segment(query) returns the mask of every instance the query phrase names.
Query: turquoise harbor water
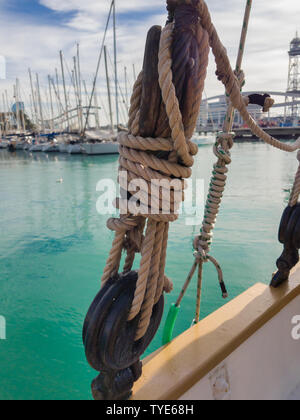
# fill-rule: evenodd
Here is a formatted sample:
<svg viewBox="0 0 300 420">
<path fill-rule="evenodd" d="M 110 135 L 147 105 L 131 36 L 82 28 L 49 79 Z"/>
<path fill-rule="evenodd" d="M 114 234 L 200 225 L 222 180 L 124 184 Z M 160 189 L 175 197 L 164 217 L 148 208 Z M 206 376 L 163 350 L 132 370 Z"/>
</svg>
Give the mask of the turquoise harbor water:
<svg viewBox="0 0 300 420">
<path fill-rule="evenodd" d="M 81 331 L 83 320 L 90 303 L 99 289 L 100 277 L 112 240 L 112 233 L 105 228 L 106 216 L 99 216 L 96 210 L 96 202 L 99 195 L 95 188 L 100 178 L 117 177 L 117 157 L 96 157 L 53 155 L 17 153 L 13 155 L 0 151 L 0 314 L 7 320 L 7 341 L 0 341 L 0 399 L 90 399 L 90 382 L 97 375 L 86 364 L 81 341 Z M 230 297 L 233 298 L 258 281 L 268 283 L 281 250 L 277 240 L 277 228 L 297 166 L 296 157 L 259 143 L 236 144 L 233 153 L 233 161 L 222 209 L 216 229 L 212 253 L 222 265 Z M 185 219 L 172 224 L 168 252 L 167 273 L 175 282 L 175 291 L 167 298 L 166 311 L 176 299 L 192 263 L 192 239 L 199 228 L 185 225 Z M 207 265 L 205 273 L 202 317 L 223 306 L 215 272 Z M 176 335 L 190 327 L 194 315 L 196 286 L 195 279 L 183 303 L 181 314 L 176 327 Z M 197 158 L 194 171 L 194 178 L 204 178 L 207 186 L 214 158 L 211 147 L 202 147 Z M 148 351 L 153 351 L 161 345 L 161 329 Z M 64 183 L 57 183 L 58 178 L 63 178 Z"/>
</svg>

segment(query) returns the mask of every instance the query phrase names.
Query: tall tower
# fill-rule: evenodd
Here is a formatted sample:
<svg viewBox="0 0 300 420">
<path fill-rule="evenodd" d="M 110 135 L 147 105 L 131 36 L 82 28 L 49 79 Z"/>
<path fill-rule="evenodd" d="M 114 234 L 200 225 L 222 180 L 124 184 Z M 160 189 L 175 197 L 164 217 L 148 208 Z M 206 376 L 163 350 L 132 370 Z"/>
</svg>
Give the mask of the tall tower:
<svg viewBox="0 0 300 420">
<path fill-rule="evenodd" d="M 297 33 L 295 38 L 292 41 L 290 45 L 289 58 L 289 67 L 288 82 L 286 102 L 292 103 L 286 110 L 288 116 L 292 117 L 294 121 L 298 119 L 299 115 L 299 107 L 296 103 L 297 99 L 299 102 L 299 97 L 292 95 L 296 94 L 300 94 L 300 39 Z"/>
</svg>

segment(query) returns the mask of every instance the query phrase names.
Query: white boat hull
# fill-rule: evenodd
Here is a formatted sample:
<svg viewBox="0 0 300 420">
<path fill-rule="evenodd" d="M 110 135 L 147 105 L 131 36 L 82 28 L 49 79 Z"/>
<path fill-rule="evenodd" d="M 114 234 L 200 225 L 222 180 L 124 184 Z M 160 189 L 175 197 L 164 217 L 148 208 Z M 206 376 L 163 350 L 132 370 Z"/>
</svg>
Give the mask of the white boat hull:
<svg viewBox="0 0 300 420">
<path fill-rule="evenodd" d="M 69 145 L 64 143 L 62 143 L 58 145 L 59 151 L 61 153 L 68 153 L 68 149 Z"/>
<path fill-rule="evenodd" d="M 10 142 L 3 141 L 1 142 L 0 143 L 0 149 L 6 149 L 8 147 L 9 143 Z"/>
<path fill-rule="evenodd" d="M 85 154 L 90 155 L 102 155 L 115 154 L 119 154 L 119 143 L 117 142 L 101 142 L 97 143 L 86 143 L 82 145 Z"/>
<path fill-rule="evenodd" d="M 216 137 L 214 136 L 205 136 L 195 135 L 192 139 L 192 140 L 196 145 L 201 146 L 212 145 L 215 143 L 216 139 Z"/>
<path fill-rule="evenodd" d="M 26 151 L 30 149 L 31 148 L 31 144 L 30 143 L 26 143 L 23 148 L 24 151 Z"/>
<path fill-rule="evenodd" d="M 42 151 L 48 153 L 52 153 L 59 152 L 59 149 L 58 145 L 50 143 L 51 144 L 44 145 L 42 149 Z"/>
<path fill-rule="evenodd" d="M 76 144 L 72 145 L 70 144 L 67 149 L 67 152 L 70 154 L 82 154 L 82 144 Z"/>
<path fill-rule="evenodd" d="M 26 147 L 26 142 L 20 142 L 16 144 L 16 150 L 24 150 L 25 145 Z"/>
<path fill-rule="evenodd" d="M 36 144 L 32 146 L 31 146 L 29 150 L 31 152 L 42 152 L 43 146 L 45 145 L 41 144 Z"/>
</svg>

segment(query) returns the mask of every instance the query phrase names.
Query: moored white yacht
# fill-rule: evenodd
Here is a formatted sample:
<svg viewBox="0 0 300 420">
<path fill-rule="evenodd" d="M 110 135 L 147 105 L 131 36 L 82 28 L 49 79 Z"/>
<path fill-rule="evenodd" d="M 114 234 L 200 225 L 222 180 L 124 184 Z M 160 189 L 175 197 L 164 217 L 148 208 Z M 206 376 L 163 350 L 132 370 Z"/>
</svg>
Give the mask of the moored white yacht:
<svg viewBox="0 0 300 420">
<path fill-rule="evenodd" d="M 32 145 L 29 149 L 30 152 L 42 152 L 43 150 L 43 148 L 46 143 L 40 140 L 42 139 L 39 138 L 35 138 Z"/>
<path fill-rule="evenodd" d="M 0 149 L 6 149 L 8 147 L 9 143 L 10 142 L 4 139 L 1 139 L 0 142 Z"/>
<path fill-rule="evenodd" d="M 70 142 L 70 143 L 67 147 L 67 153 L 72 154 L 82 154 L 82 144 L 80 143 L 74 142 Z"/>
<path fill-rule="evenodd" d="M 101 142 L 87 143 L 83 143 L 82 145 L 83 153 L 87 154 L 88 155 L 101 155 L 114 154 L 118 154 L 119 152 L 119 145 L 117 141 L 103 141 Z"/>
<path fill-rule="evenodd" d="M 23 139 L 19 140 L 16 144 L 15 148 L 17 149 L 15 150 L 24 150 L 24 148 L 27 144 L 27 141 Z"/>
<path fill-rule="evenodd" d="M 82 144 L 83 153 L 90 155 L 96 155 L 119 154 L 119 144 L 116 138 L 112 132 L 106 131 L 92 130 L 94 131 L 86 131 L 86 140 L 88 141 Z"/>
<path fill-rule="evenodd" d="M 56 140 L 55 140 L 52 142 L 47 143 L 42 147 L 42 151 L 48 153 L 52 153 L 59 152 L 59 145 L 58 145 Z"/>
<path fill-rule="evenodd" d="M 65 142 L 62 142 L 58 144 L 58 148 L 60 153 L 68 153 L 68 148 L 69 144 Z"/>
<path fill-rule="evenodd" d="M 199 146 L 213 145 L 216 141 L 216 135 L 210 134 L 212 135 L 202 135 L 195 133 L 195 134 L 192 139 L 193 142 Z"/>
<path fill-rule="evenodd" d="M 29 149 L 30 152 L 42 152 L 43 144 L 41 143 L 36 143 L 32 145 Z"/>
</svg>

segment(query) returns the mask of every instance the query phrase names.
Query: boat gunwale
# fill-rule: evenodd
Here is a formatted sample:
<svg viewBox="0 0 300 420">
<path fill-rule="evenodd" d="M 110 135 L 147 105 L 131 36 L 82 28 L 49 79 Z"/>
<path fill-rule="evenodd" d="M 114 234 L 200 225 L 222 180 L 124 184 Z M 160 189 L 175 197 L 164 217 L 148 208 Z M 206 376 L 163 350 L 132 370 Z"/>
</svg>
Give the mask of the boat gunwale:
<svg viewBox="0 0 300 420">
<path fill-rule="evenodd" d="M 273 289 L 262 283 L 258 283 L 204 319 L 199 323 L 144 360 L 143 375 L 134 388 L 132 400 L 178 400 L 202 379 L 220 364 L 238 348 L 266 324 L 300 294 L 300 263 L 293 271 L 288 282 L 277 289 Z"/>
</svg>

